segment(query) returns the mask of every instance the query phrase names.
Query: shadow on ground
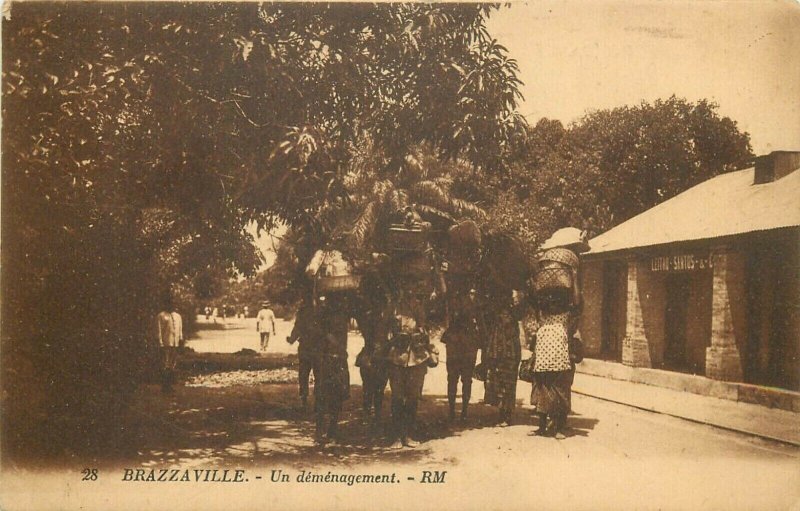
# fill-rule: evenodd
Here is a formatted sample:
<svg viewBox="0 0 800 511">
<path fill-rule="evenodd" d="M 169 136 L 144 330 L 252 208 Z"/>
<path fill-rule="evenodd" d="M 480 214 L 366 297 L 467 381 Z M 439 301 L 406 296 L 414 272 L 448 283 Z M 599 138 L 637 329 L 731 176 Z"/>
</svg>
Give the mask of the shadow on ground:
<svg viewBox="0 0 800 511">
<path fill-rule="evenodd" d="M 300 407 L 296 384 L 263 384 L 252 386 L 238 386 L 219 388 L 178 387 L 173 395 L 163 395 L 156 385 L 141 387 L 129 419 L 129 451 L 117 461 L 143 466 L 179 465 L 183 467 L 210 464 L 241 467 L 271 464 L 299 468 L 319 463 L 348 466 L 374 461 L 394 463 L 423 462 L 432 456 L 426 441 L 460 435 L 464 431 L 497 426 L 497 409 L 480 403 L 471 404 L 469 419 L 450 422 L 447 418 L 447 396 L 425 395 L 420 405 L 417 438 L 424 442 L 415 449 L 390 450 L 388 437 L 390 392 L 386 393 L 382 427 L 376 432 L 365 418 L 361 408 L 361 387 L 353 386 L 340 421 L 340 441 L 338 445 L 321 448 L 314 444 L 314 414 L 310 407 L 306 411 Z M 596 419 L 573 415 L 569 418 L 567 436 L 587 436 L 597 423 Z M 532 424 L 529 410 L 517 406 L 514 418 L 515 424 Z"/>
</svg>

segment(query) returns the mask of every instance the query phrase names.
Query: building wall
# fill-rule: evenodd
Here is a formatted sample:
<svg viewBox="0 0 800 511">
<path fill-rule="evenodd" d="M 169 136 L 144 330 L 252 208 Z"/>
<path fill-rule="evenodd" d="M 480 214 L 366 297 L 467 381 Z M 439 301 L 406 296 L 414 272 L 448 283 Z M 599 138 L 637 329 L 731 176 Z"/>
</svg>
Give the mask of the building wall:
<svg viewBox="0 0 800 511">
<path fill-rule="evenodd" d="M 604 277 L 602 261 L 595 261 L 582 264 L 582 286 L 583 310 L 580 323 L 580 331 L 586 356 L 595 357 L 601 355 L 602 341 L 602 330 L 603 320 L 602 316 L 603 306 L 603 287 Z"/>
<path fill-rule="evenodd" d="M 627 309 L 627 297 L 628 273 L 627 262 L 623 260 L 606 261 L 604 268 L 604 284 L 605 288 L 603 308 L 603 329 L 603 340 L 606 350 L 605 357 L 616 360 L 621 361 L 622 353 L 621 353 L 623 341 L 626 335 Z"/>
<path fill-rule="evenodd" d="M 800 294 L 800 237 L 796 230 L 781 233 L 759 243 L 748 246 L 745 251 L 749 304 L 748 315 L 749 346 L 744 359 L 745 381 L 758 384 L 778 386 L 795 390 L 800 389 Z"/>
<path fill-rule="evenodd" d="M 800 228 L 738 238 L 724 246 L 696 246 L 695 251 L 713 253 L 713 269 L 689 271 L 688 290 L 686 321 L 686 362 L 689 370 L 716 379 L 745 382 L 800 390 Z M 604 261 L 584 261 L 584 312 L 580 326 L 588 357 L 608 357 L 608 353 L 603 353 L 604 341 L 616 324 L 624 326 L 618 330 L 625 338 L 621 360 L 629 366 L 664 368 L 666 340 L 666 281 L 676 273 L 651 271 L 649 255 L 639 254 L 632 271 L 624 270 L 615 279 L 610 265 L 628 265 L 627 260 L 622 258 Z M 638 307 L 630 307 L 629 279 L 634 275 Z M 618 296 L 621 306 L 611 308 L 607 302 Z"/>
<path fill-rule="evenodd" d="M 730 302 L 731 314 L 736 345 L 742 355 L 747 354 L 748 336 L 747 291 L 746 282 L 746 263 L 745 256 L 742 252 L 736 251 L 728 253 L 728 268 L 727 279 L 728 295 Z"/>
<path fill-rule="evenodd" d="M 786 236 L 784 250 L 778 254 L 778 259 L 782 262 L 776 285 L 778 291 L 778 303 L 775 311 L 776 324 L 772 327 L 783 334 L 773 337 L 773 342 L 780 343 L 784 346 L 783 355 L 780 359 L 779 376 L 778 385 L 794 390 L 800 390 L 800 230 L 795 230 Z"/>
</svg>

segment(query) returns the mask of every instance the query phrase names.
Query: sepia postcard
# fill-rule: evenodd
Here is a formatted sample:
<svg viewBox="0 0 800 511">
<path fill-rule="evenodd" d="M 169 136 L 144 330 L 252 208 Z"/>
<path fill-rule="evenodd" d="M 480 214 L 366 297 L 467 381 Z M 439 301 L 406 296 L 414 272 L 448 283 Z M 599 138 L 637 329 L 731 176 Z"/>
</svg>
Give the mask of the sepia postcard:
<svg viewBox="0 0 800 511">
<path fill-rule="evenodd" d="M 800 5 L 796 0 L 549 0 L 511 3 L 403 2 L 6 1 L 2 11 L 2 240 L 0 244 L 0 510 L 701 510 L 800 509 Z"/>
</svg>

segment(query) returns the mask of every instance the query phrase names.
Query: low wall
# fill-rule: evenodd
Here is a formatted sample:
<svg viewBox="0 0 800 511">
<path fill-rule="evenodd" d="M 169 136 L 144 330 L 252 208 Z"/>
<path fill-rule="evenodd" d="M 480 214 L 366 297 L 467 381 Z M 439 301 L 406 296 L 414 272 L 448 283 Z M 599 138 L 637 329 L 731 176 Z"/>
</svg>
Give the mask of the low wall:
<svg viewBox="0 0 800 511">
<path fill-rule="evenodd" d="M 782 389 L 742 383 L 728 382 L 710 379 L 703 376 L 691 375 L 669 371 L 637 367 L 630 367 L 619 363 L 587 358 L 577 366 L 577 372 L 618 380 L 628 381 L 735 401 L 754 404 L 796 412 L 800 412 L 800 393 Z"/>
</svg>

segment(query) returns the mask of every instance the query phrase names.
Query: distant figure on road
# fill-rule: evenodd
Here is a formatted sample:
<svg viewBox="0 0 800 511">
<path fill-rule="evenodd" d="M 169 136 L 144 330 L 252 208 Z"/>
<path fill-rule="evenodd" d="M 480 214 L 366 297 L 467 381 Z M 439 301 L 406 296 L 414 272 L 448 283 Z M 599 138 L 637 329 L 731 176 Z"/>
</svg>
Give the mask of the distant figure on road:
<svg viewBox="0 0 800 511">
<path fill-rule="evenodd" d="M 266 301 L 262 303 L 262 307 L 259 311 L 257 317 L 257 330 L 260 334 L 260 345 L 261 351 L 266 351 L 268 346 L 270 334 L 276 335 L 275 320 L 275 316 L 273 312 L 269 307 L 270 303 Z"/>
<path fill-rule="evenodd" d="M 182 318 L 179 313 L 175 311 L 174 307 L 170 299 L 166 299 L 164 305 L 164 310 L 157 315 L 157 325 L 159 340 L 162 352 L 162 392 L 171 392 L 175 379 L 175 369 L 177 361 L 177 350 L 183 340 L 182 322 Z"/>
<path fill-rule="evenodd" d="M 214 307 L 212 311 L 212 315 L 213 323 L 216 324 L 217 322 L 217 318 L 219 314 L 218 308 L 216 307 Z"/>
<path fill-rule="evenodd" d="M 210 319 L 211 312 L 211 308 L 208 306 L 207 306 L 204 308 L 204 312 L 206 321 L 209 321 Z"/>
<path fill-rule="evenodd" d="M 243 308 L 243 312 L 244 318 L 248 318 L 249 316 L 249 308 L 246 304 Z"/>
</svg>

